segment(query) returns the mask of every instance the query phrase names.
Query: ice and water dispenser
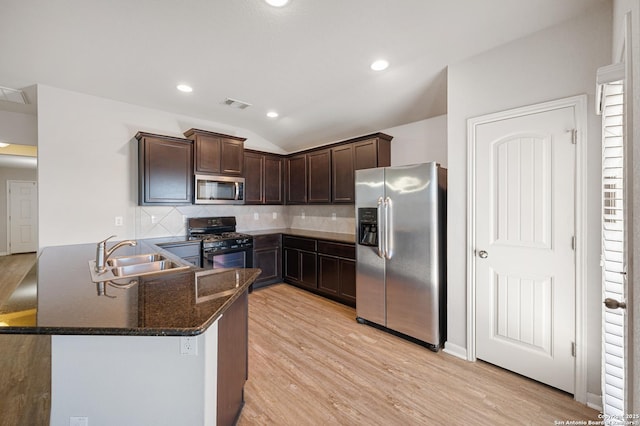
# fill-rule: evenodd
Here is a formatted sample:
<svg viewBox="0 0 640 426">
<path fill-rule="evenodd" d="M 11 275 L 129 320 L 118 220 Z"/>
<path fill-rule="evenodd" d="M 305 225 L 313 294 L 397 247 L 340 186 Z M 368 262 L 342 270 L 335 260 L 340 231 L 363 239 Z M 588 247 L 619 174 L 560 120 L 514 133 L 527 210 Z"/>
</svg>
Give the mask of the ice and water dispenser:
<svg viewBox="0 0 640 426">
<path fill-rule="evenodd" d="M 378 235 L 377 212 L 377 208 L 358 208 L 358 244 L 366 246 L 378 246 Z"/>
</svg>

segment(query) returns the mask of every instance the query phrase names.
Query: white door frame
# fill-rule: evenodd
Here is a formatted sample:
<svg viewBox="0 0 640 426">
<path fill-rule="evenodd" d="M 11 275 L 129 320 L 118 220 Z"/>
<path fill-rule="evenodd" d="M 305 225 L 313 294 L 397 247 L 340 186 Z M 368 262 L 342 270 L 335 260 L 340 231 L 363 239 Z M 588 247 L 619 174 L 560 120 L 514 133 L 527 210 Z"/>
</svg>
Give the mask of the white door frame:
<svg viewBox="0 0 640 426">
<path fill-rule="evenodd" d="M 11 245 L 11 222 L 9 218 L 11 214 L 11 200 L 10 189 L 12 183 L 35 183 L 37 186 L 37 181 L 33 180 L 28 180 L 12 179 L 6 181 L 6 198 L 7 202 L 6 223 L 6 241 L 7 253 L 8 255 L 12 254 Z M 39 226 L 39 221 L 36 219 L 36 226 Z M 36 214 L 40 213 L 36 209 Z M 37 233 L 36 236 L 37 239 Z"/>
<path fill-rule="evenodd" d="M 476 321 L 475 240 L 476 198 L 475 165 L 476 159 L 477 127 L 483 124 L 568 107 L 574 107 L 577 133 L 576 160 L 575 222 L 576 254 L 575 277 L 576 281 L 575 302 L 576 346 L 575 387 L 574 400 L 587 404 L 587 378 L 586 337 L 587 311 L 586 282 L 586 221 L 587 199 L 586 195 L 587 173 L 587 95 L 580 95 L 471 118 L 467 122 L 467 159 L 468 163 L 467 186 L 467 245 L 466 249 L 467 281 L 467 360 L 476 362 Z"/>
</svg>

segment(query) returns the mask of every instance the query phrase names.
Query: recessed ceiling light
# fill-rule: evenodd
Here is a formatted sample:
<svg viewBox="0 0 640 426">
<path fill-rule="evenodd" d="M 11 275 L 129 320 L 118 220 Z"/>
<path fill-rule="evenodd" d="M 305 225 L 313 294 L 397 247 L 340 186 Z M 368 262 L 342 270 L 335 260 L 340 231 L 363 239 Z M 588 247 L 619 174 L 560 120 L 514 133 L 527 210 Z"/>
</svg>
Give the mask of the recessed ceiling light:
<svg viewBox="0 0 640 426">
<path fill-rule="evenodd" d="M 280 115 L 276 112 L 274 111 L 270 111 L 266 113 L 267 117 L 272 118 L 276 118 Z"/>
<path fill-rule="evenodd" d="M 389 62 L 383 59 L 381 59 L 373 62 L 370 66 L 372 70 L 376 71 L 380 71 L 384 70 L 389 66 Z"/>
<path fill-rule="evenodd" d="M 268 4 L 275 7 L 281 7 L 286 5 L 287 3 L 288 5 L 289 0 L 265 0 L 267 4 Z"/>
<path fill-rule="evenodd" d="M 0 148 L 4 148 L 10 145 L 9 143 L 0 142 Z"/>
<path fill-rule="evenodd" d="M 177 84 L 177 89 L 182 92 L 189 93 L 193 91 L 192 87 L 185 84 L 179 84 L 178 86 Z"/>
</svg>

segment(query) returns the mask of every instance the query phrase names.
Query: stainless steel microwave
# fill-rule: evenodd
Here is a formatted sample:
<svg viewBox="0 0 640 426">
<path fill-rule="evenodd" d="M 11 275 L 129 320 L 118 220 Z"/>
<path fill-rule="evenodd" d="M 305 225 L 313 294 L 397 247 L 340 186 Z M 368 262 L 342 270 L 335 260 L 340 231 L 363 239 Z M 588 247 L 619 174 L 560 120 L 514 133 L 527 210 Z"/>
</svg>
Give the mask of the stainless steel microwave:
<svg viewBox="0 0 640 426">
<path fill-rule="evenodd" d="M 195 175 L 195 195 L 194 204 L 244 204 L 244 191 L 245 179 L 242 177 L 234 177 L 207 175 Z"/>
</svg>

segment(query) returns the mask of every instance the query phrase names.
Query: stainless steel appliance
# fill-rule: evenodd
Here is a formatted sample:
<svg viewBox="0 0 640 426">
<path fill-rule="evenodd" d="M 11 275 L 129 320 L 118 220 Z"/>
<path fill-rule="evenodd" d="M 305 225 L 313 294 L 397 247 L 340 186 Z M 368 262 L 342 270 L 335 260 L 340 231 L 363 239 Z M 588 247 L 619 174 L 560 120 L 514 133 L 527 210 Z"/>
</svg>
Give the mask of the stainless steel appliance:
<svg viewBox="0 0 640 426">
<path fill-rule="evenodd" d="M 244 204 L 244 191 L 245 179 L 241 177 L 218 176 L 212 175 L 195 175 L 195 193 L 194 200 L 195 204 Z"/>
<path fill-rule="evenodd" d="M 379 326 L 402 335 L 437 351 L 445 341 L 446 309 L 446 170 L 434 162 L 418 165 L 356 170 L 357 253 L 356 298 L 357 318 L 359 322 Z"/>
<path fill-rule="evenodd" d="M 236 217 L 202 217 L 188 219 L 188 239 L 193 240 L 197 239 L 202 241 L 202 267 L 206 269 L 233 268 L 252 268 L 252 258 L 253 236 L 236 232 Z"/>
</svg>

